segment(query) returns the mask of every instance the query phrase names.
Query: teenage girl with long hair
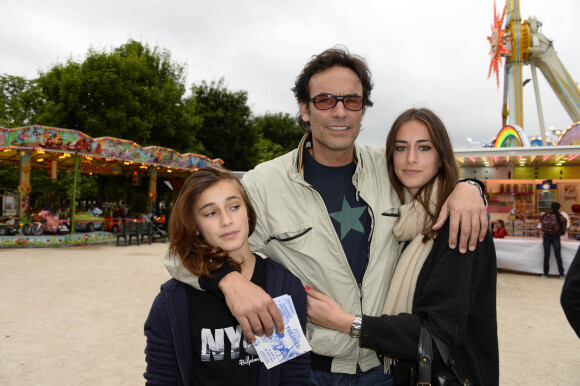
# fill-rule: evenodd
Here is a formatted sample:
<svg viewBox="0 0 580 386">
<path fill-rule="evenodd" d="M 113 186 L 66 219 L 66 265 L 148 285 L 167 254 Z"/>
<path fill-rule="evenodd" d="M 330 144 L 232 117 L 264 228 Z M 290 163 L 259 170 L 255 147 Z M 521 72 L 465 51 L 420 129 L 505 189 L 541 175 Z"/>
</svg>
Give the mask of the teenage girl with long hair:
<svg viewBox="0 0 580 386">
<path fill-rule="evenodd" d="M 391 281 L 382 316 L 354 315 L 345 313 L 335 301 L 313 289 L 308 289 L 308 319 L 314 324 L 348 333 L 356 326 L 360 326 L 360 346 L 375 349 L 382 355 L 387 372 L 393 364 L 395 382 L 408 384 L 410 368 L 416 360 L 421 323 L 428 326 L 435 342 L 433 370 L 453 366 L 473 384 L 494 385 L 499 384 L 499 369 L 496 306 L 496 259 L 492 236 L 489 230 L 483 242 L 479 242 L 476 249 L 462 254 L 448 245 L 449 219 L 438 233 L 432 229 L 443 204 L 457 182 L 458 172 L 448 134 L 441 120 L 430 109 L 413 109 L 403 112 L 395 121 L 388 135 L 386 149 L 388 174 L 402 204 L 399 210 L 399 217 L 393 231 L 397 239 L 405 246 Z"/>
<path fill-rule="evenodd" d="M 155 299 L 145 325 L 147 370 L 144 375 L 148 384 L 207 385 L 286 385 L 309 384 L 310 364 L 308 354 L 304 354 L 269 370 L 261 363 L 255 349 L 242 332 L 242 328 L 229 310 L 224 299 L 207 292 L 196 289 L 172 278 L 162 286 L 160 294 Z M 169 227 L 170 251 L 179 261 L 180 269 L 186 270 L 199 277 L 202 288 L 204 279 L 211 278 L 211 272 L 227 263 L 236 268 L 245 277 L 261 287 L 273 298 L 287 293 L 291 296 L 303 330 L 306 324 L 306 294 L 300 281 L 277 263 L 253 254 L 247 241 L 256 226 L 256 214 L 242 185 L 232 173 L 223 168 L 204 167 L 187 179 L 173 207 Z"/>
</svg>

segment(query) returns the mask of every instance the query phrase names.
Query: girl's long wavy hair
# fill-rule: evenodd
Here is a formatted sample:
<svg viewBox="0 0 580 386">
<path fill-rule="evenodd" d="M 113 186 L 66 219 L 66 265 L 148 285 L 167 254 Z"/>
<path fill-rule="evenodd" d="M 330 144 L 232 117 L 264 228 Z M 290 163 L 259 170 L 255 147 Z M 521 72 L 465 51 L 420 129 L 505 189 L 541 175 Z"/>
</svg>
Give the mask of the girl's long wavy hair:
<svg viewBox="0 0 580 386">
<path fill-rule="evenodd" d="M 394 122 L 387 137 L 386 146 L 386 152 L 387 166 L 389 178 L 400 200 L 404 204 L 404 191 L 405 187 L 397 177 L 394 170 L 393 158 L 396 145 L 395 141 L 398 130 L 405 123 L 414 120 L 421 122 L 427 127 L 433 146 L 438 153 L 441 164 L 435 176 L 425 185 L 418 190 L 415 198 L 425 209 L 425 227 L 422 233 L 424 242 L 434 237 L 438 233 L 431 228 L 440 212 L 442 206 L 456 185 L 459 175 L 450 139 L 443 123 L 437 115 L 427 108 L 411 108 L 402 113 Z M 438 188 L 436 194 L 435 212 L 430 211 L 429 201 L 436 181 L 438 181 Z"/>
<path fill-rule="evenodd" d="M 249 230 L 248 238 L 255 229 L 257 218 L 256 213 L 244 188 L 236 176 L 226 169 L 219 167 L 207 166 L 202 168 L 187 178 L 172 209 L 169 224 L 169 231 L 170 251 L 175 257 L 180 259 L 182 266 L 189 270 L 193 275 L 200 277 L 212 277 L 212 271 L 222 267 L 224 263 L 229 264 L 240 272 L 241 264 L 230 257 L 228 252 L 220 248 L 209 245 L 199 233 L 194 220 L 194 205 L 204 191 L 220 181 L 232 181 L 239 189 L 248 214 Z"/>
</svg>

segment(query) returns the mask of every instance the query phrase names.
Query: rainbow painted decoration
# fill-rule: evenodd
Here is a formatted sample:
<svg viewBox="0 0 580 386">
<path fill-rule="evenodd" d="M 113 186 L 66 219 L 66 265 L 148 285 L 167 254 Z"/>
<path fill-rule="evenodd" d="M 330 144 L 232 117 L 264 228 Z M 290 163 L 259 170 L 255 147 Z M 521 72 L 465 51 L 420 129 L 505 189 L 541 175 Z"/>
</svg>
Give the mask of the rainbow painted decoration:
<svg viewBox="0 0 580 386">
<path fill-rule="evenodd" d="M 526 135 L 521 128 L 509 125 L 505 125 L 500 131 L 493 141 L 495 148 L 506 147 L 526 147 L 530 146 L 529 140 Z"/>
</svg>

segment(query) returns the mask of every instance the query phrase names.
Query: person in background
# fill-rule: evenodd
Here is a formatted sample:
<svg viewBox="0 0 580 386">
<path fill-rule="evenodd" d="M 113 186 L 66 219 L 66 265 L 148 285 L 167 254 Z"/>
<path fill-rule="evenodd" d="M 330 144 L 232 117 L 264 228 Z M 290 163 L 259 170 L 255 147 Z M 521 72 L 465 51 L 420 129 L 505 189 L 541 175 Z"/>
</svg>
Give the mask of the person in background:
<svg viewBox="0 0 580 386">
<path fill-rule="evenodd" d="M 344 311 L 336 301 L 307 286 L 309 321 L 315 325 L 339 331 L 346 336 L 351 332 L 353 323 L 360 324 L 360 347 L 376 349 L 385 356 L 384 362 L 387 372 L 389 364 L 396 364 L 393 369 L 396 384 L 409 384 L 411 368 L 417 359 L 420 327 L 422 323 L 428 326 L 434 341 L 432 370 L 450 366 L 462 376 L 460 384 L 464 384 L 465 378 L 477 385 L 499 385 L 499 362 L 496 305 L 496 263 L 495 248 L 490 230 L 476 249 L 463 255 L 448 246 L 449 219 L 441 230 L 435 232 L 432 227 L 445 201 L 453 188 L 458 172 L 448 134 L 441 120 L 431 110 L 413 108 L 402 113 L 394 122 L 388 136 L 386 147 L 388 175 L 402 203 L 393 232 L 398 240 L 405 245 L 390 284 L 382 316 L 356 315 Z"/>
<path fill-rule="evenodd" d="M 566 231 L 566 219 L 559 212 L 561 205 L 557 202 L 553 202 L 551 205 L 551 209 L 544 213 L 540 222 L 543 235 L 544 259 L 544 264 L 543 268 L 544 272 L 541 276 L 543 278 L 549 278 L 549 272 L 550 247 L 553 246 L 558 269 L 561 279 L 565 279 L 565 274 L 561 256 L 561 247 L 560 238 Z"/>
<path fill-rule="evenodd" d="M 560 301 L 565 314 L 570 324 L 580 339 L 580 256 L 580 248 L 578 248 L 574 259 L 569 268 L 568 273 L 563 286 Z"/>
<path fill-rule="evenodd" d="M 147 369 L 144 375 L 148 385 L 308 385 L 310 373 L 309 353 L 303 354 L 268 370 L 260 361 L 256 350 L 243 333 L 240 325 L 228 309 L 225 299 L 216 297 L 212 293 L 198 290 L 176 280 L 172 279 L 162 285 L 160 293 L 155 299 L 145 324 Z M 256 226 L 256 214 L 244 189 L 233 173 L 222 168 L 207 166 L 188 177 L 176 201 L 169 230 L 170 248 L 179 263 L 180 268 L 198 276 L 202 280 L 210 277 L 210 272 L 227 263 L 234 267 L 246 279 L 259 286 L 274 298 L 287 293 L 291 297 L 303 330 L 306 324 L 306 295 L 300 281 L 276 262 L 253 254 L 250 250 L 248 239 Z"/>
<path fill-rule="evenodd" d="M 496 238 L 504 238 L 507 234 L 507 232 L 504 225 L 504 221 L 500 219 L 499 219 L 495 225 L 494 223 L 493 237 Z"/>
<path fill-rule="evenodd" d="M 103 212 L 100 208 L 97 207 L 93 204 L 90 205 L 90 209 L 89 211 L 92 215 L 96 217 L 100 216 Z"/>
<path fill-rule="evenodd" d="M 112 217 L 115 218 L 126 218 L 126 216 L 124 210 L 120 206 L 116 206 L 114 212 L 113 210 Z"/>
</svg>

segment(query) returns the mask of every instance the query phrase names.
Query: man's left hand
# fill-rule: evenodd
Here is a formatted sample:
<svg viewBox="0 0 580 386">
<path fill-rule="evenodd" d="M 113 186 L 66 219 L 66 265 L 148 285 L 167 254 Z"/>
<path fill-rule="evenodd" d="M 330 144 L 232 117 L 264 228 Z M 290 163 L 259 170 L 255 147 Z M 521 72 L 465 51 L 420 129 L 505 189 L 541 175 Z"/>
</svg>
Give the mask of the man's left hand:
<svg viewBox="0 0 580 386">
<path fill-rule="evenodd" d="M 352 324 L 354 319 L 354 315 L 348 314 L 342 310 L 341 306 L 335 301 L 329 297 L 315 290 L 308 286 L 306 286 L 307 300 L 307 313 L 309 322 L 316 325 L 327 328 L 346 333 L 348 333 Z"/>
<path fill-rule="evenodd" d="M 461 230 L 459 241 L 459 249 L 460 253 L 466 253 L 468 242 L 470 251 L 475 250 L 478 240 L 483 241 L 488 229 L 488 219 L 486 206 L 485 206 L 478 187 L 468 183 L 459 182 L 444 204 L 437 220 L 433 227 L 434 231 L 440 229 L 444 224 L 448 216 L 450 217 L 449 240 L 449 245 L 451 249 L 456 248 L 459 230 Z"/>
</svg>

